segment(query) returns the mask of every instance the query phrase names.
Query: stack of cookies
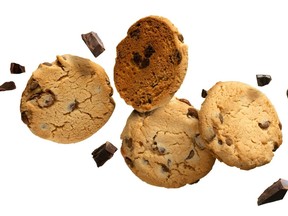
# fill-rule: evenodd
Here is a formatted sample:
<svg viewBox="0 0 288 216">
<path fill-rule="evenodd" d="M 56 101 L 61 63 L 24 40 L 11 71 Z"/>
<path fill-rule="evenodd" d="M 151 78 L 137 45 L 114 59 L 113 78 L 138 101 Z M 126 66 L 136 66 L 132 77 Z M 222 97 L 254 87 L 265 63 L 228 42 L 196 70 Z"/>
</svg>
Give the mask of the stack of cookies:
<svg viewBox="0 0 288 216">
<path fill-rule="evenodd" d="M 155 16 L 149 16 L 139 20 L 130 27 L 125 38 L 117 45 L 117 56 L 114 71 L 114 78 L 116 89 L 127 104 L 132 106 L 134 110 L 129 117 L 121 136 L 122 142 L 121 151 L 126 163 L 133 173 L 148 184 L 169 188 L 176 188 L 197 182 L 209 173 L 217 159 L 225 164 L 247 170 L 269 163 L 273 157 L 273 153 L 282 143 L 281 123 L 273 106 L 267 97 L 257 89 L 240 82 L 218 82 L 209 90 L 200 110 L 195 109 L 186 99 L 179 99 L 174 96 L 184 80 L 188 64 L 188 50 L 183 37 L 172 23 L 166 18 Z"/>
</svg>

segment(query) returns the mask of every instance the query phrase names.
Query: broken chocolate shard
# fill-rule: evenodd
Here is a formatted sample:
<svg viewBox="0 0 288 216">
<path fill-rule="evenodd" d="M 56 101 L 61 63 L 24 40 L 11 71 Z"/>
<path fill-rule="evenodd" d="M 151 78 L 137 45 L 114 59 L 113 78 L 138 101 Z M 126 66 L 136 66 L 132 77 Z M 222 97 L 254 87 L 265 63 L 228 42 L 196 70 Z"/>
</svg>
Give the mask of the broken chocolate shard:
<svg viewBox="0 0 288 216">
<path fill-rule="evenodd" d="M 259 74 L 257 75 L 256 76 L 258 86 L 262 87 L 263 86 L 268 85 L 272 79 L 270 75 Z"/>
<path fill-rule="evenodd" d="M 283 199 L 288 189 L 288 181 L 280 178 L 279 180 L 275 182 L 270 186 L 259 196 L 257 204 L 260 205 L 276 201 L 281 200 Z"/>
<path fill-rule="evenodd" d="M 94 57 L 98 57 L 101 53 L 105 51 L 104 45 L 99 37 L 95 32 L 92 31 L 86 34 L 81 34 L 81 36 L 83 40 L 87 46 L 94 56 Z"/>
<path fill-rule="evenodd" d="M 25 67 L 17 63 L 13 62 L 10 64 L 10 70 L 11 74 L 20 74 L 25 72 Z"/>
<path fill-rule="evenodd" d="M 10 82 L 5 82 L 1 85 L 0 86 L 0 91 L 4 91 L 17 89 L 16 88 L 16 86 L 14 82 L 12 81 L 8 81 Z"/>
<path fill-rule="evenodd" d="M 107 142 L 103 144 L 92 152 L 93 159 L 94 159 L 97 165 L 97 167 L 99 167 L 101 166 L 112 157 L 117 150 L 117 148 L 111 143 L 107 141 Z"/>
<path fill-rule="evenodd" d="M 204 89 L 202 89 L 201 96 L 202 98 L 206 98 L 207 94 L 207 91 Z"/>
</svg>

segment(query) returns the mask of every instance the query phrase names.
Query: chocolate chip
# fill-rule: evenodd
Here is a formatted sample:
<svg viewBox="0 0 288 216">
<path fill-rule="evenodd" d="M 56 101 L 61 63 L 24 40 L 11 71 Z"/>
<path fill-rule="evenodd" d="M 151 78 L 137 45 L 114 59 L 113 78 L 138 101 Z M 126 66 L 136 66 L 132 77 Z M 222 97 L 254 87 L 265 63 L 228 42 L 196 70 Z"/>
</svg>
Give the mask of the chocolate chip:
<svg viewBox="0 0 288 216">
<path fill-rule="evenodd" d="M 36 80 L 32 79 L 30 82 L 29 89 L 32 91 L 38 88 L 39 86 L 38 82 Z"/>
<path fill-rule="evenodd" d="M 178 65 L 180 64 L 182 60 L 182 56 L 179 50 L 174 50 L 172 54 L 171 56 L 170 54 L 170 60 L 173 65 Z"/>
<path fill-rule="evenodd" d="M 190 185 L 195 184 L 199 182 L 201 180 L 199 179 L 191 183 L 188 184 Z"/>
<path fill-rule="evenodd" d="M 162 164 L 161 163 L 161 168 L 163 172 L 169 172 L 170 170 L 166 165 Z"/>
<path fill-rule="evenodd" d="M 178 38 L 180 41 L 180 42 L 184 43 L 184 38 L 182 34 L 178 34 Z"/>
<path fill-rule="evenodd" d="M 214 132 L 213 128 L 209 127 L 208 127 L 204 130 L 206 130 L 205 133 L 206 138 L 207 137 L 206 141 L 209 142 L 211 142 L 216 136 L 215 132 Z"/>
<path fill-rule="evenodd" d="M 131 168 L 135 167 L 134 166 L 134 163 L 133 162 L 129 157 L 125 157 L 124 159 L 127 165 Z"/>
<path fill-rule="evenodd" d="M 280 130 L 282 130 L 282 123 L 280 121 L 278 125 Z"/>
<path fill-rule="evenodd" d="M 199 119 L 198 115 L 198 111 L 194 108 L 190 108 L 192 107 L 188 108 L 187 116 L 190 116 L 194 118 Z"/>
<path fill-rule="evenodd" d="M 133 55 L 132 60 L 135 64 L 139 66 L 141 64 L 142 60 L 142 56 L 137 52 L 133 52 L 132 55 Z"/>
<path fill-rule="evenodd" d="M 155 54 L 155 52 L 154 48 L 150 45 L 149 45 L 145 48 L 144 53 L 144 55 L 146 58 L 150 58 L 151 57 L 154 52 Z"/>
<path fill-rule="evenodd" d="M 256 76 L 258 86 L 264 86 L 269 84 L 272 79 L 270 75 L 259 74 L 257 75 Z"/>
<path fill-rule="evenodd" d="M 52 66 L 52 64 L 48 62 L 45 62 L 41 64 L 43 64 L 43 65 L 51 67 L 49 66 Z"/>
<path fill-rule="evenodd" d="M 130 147 L 130 150 L 133 146 L 133 141 L 131 137 L 130 138 L 126 138 L 123 140 L 124 144 L 126 144 L 129 149 Z"/>
<path fill-rule="evenodd" d="M 275 182 L 270 186 L 266 189 L 264 191 L 258 198 L 257 204 L 260 205 L 276 201 L 282 200 L 284 197 L 288 189 L 288 181 L 283 179 L 279 179 L 279 180 Z"/>
<path fill-rule="evenodd" d="M 219 119 L 221 123 L 222 125 L 224 121 L 223 116 L 220 112 L 219 114 Z"/>
<path fill-rule="evenodd" d="M 101 53 L 105 51 L 104 45 L 103 44 L 97 33 L 96 33 L 92 31 L 86 34 L 81 34 L 81 36 L 83 40 L 87 46 L 94 56 L 94 57 L 98 57 Z"/>
<path fill-rule="evenodd" d="M 140 29 L 136 28 L 138 29 L 136 29 L 130 32 L 130 34 L 129 34 L 131 38 L 136 39 L 136 40 L 139 39 L 140 35 Z"/>
<path fill-rule="evenodd" d="M 1 85 L 0 86 L 0 91 L 4 91 L 17 89 L 16 88 L 16 86 L 14 82 L 12 81 L 7 81 L 9 82 L 5 82 Z"/>
<path fill-rule="evenodd" d="M 160 154 L 164 154 L 166 150 L 164 147 L 157 147 L 158 151 Z"/>
<path fill-rule="evenodd" d="M 189 154 L 186 158 L 186 160 L 193 158 L 195 154 L 194 150 L 192 149 L 189 153 Z"/>
<path fill-rule="evenodd" d="M 205 149 L 205 145 L 204 142 L 201 137 L 200 134 L 196 134 L 193 140 L 196 145 L 202 150 Z"/>
<path fill-rule="evenodd" d="M 42 95 L 41 93 L 38 99 L 37 100 L 38 105 L 43 108 L 49 107 L 54 104 L 55 99 L 55 95 L 50 91 L 45 91 L 47 92 L 43 92 Z"/>
<path fill-rule="evenodd" d="M 273 142 L 273 147 L 274 147 L 272 151 L 274 152 L 279 148 L 279 144 L 277 142 Z"/>
<path fill-rule="evenodd" d="M 141 69 L 143 69 L 149 66 L 150 65 L 150 61 L 149 58 L 144 58 L 140 64 L 139 67 Z"/>
<path fill-rule="evenodd" d="M 22 112 L 21 113 L 21 118 L 22 122 L 26 124 L 27 125 L 29 125 L 30 121 L 29 123 L 29 117 L 27 117 L 31 115 L 28 111 L 24 111 Z"/>
<path fill-rule="evenodd" d="M 67 108 L 68 111 L 71 112 L 75 110 L 75 109 L 79 107 L 78 106 L 79 102 L 76 100 L 75 100 L 69 104 Z"/>
<path fill-rule="evenodd" d="M 231 146 L 233 144 L 233 140 L 229 137 L 228 136 L 225 140 L 225 143 L 229 146 Z"/>
<path fill-rule="evenodd" d="M 262 122 L 258 123 L 258 126 L 262 129 L 267 129 L 270 125 L 270 121 L 264 121 L 266 122 Z"/>
<path fill-rule="evenodd" d="M 187 99 L 181 98 L 182 99 L 177 99 L 180 101 L 187 104 L 187 105 L 191 106 L 191 104 Z"/>
<path fill-rule="evenodd" d="M 219 139 L 218 142 L 219 145 L 222 145 L 223 143 L 223 141 Z"/>
<path fill-rule="evenodd" d="M 117 150 L 117 148 L 111 143 L 107 141 L 107 142 L 103 144 L 99 147 L 95 149 L 92 153 L 93 158 L 95 161 L 97 165 L 97 167 L 99 167 L 101 166 L 112 157 Z"/>
<path fill-rule="evenodd" d="M 202 98 L 206 98 L 207 94 L 207 91 L 204 89 L 202 89 L 201 96 Z"/>
<path fill-rule="evenodd" d="M 17 63 L 12 62 L 10 65 L 10 70 L 11 74 L 20 74 L 25 72 L 25 67 Z"/>
</svg>

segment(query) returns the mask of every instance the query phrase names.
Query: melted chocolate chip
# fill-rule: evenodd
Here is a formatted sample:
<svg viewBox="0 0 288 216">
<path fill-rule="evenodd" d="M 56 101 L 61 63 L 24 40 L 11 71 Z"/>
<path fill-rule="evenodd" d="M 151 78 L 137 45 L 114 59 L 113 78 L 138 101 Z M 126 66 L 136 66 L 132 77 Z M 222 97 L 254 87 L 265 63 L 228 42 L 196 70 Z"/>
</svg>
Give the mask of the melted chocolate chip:
<svg viewBox="0 0 288 216">
<path fill-rule="evenodd" d="M 135 167 L 134 166 L 134 163 L 133 162 L 129 157 L 125 157 L 124 159 L 127 165 L 131 168 Z"/>
<path fill-rule="evenodd" d="M 225 140 L 225 143 L 229 146 L 231 146 L 233 144 L 233 140 L 229 137 L 228 136 Z"/>
<path fill-rule="evenodd" d="M 178 38 L 180 42 L 184 43 L 184 38 L 182 34 L 178 34 Z"/>
<path fill-rule="evenodd" d="M 188 108 L 187 116 L 190 116 L 194 118 L 199 119 L 198 112 L 195 108 L 190 108 L 192 107 Z"/>
<path fill-rule="evenodd" d="M 262 129 L 267 129 L 270 125 L 270 121 L 264 121 L 266 122 L 262 122 L 258 123 L 258 126 Z"/>
<path fill-rule="evenodd" d="M 173 65 L 178 65 L 180 64 L 182 60 L 182 56 L 179 50 L 174 50 L 172 54 L 171 56 L 170 54 L 170 60 Z"/>
<path fill-rule="evenodd" d="M 130 37 L 137 40 L 138 38 L 139 40 L 140 34 L 140 29 L 136 29 L 132 31 L 131 31 L 129 35 L 130 35 Z"/>
<path fill-rule="evenodd" d="M 42 95 L 41 93 L 37 100 L 38 105 L 43 108 L 49 107 L 54 104 L 55 99 L 55 95 L 50 91 L 45 91 L 47 92 L 43 92 Z"/>
<path fill-rule="evenodd" d="M 189 153 L 189 154 L 186 159 L 187 160 L 193 158 L 195 154 L 194 150 L 192 149 Z"/>
<path fill-rule="evenodd" d="M 133 144 L 133 141 L 131 137 L 130 138 L 126 138 L 122 141 L 127 145 L 128 148 L 132 148 Z"/>
<path fill-rule="evenodd" d="M 149 45 L 145 48 L 144 53 L 144 55 L 146 58 L 150 58 L 151 57 L 154 52 L 155 54 L 155 52 L 154 48 L 150 45 Z"/>
<path fill-rule="evenodd" d="M 161 163 L 161 168 L 163 172 L 169 172 L 170 170 L 166 165 L 162 164 Z"/>
<path fill-rule="evenodd" d="M 190 104 L 189 100 L 183 98 L 179 98 L 181 99 L 177 99 L 180 101 L 187 104 L 187 105 L 191 106 L 191 102 Z"/>
</svg>

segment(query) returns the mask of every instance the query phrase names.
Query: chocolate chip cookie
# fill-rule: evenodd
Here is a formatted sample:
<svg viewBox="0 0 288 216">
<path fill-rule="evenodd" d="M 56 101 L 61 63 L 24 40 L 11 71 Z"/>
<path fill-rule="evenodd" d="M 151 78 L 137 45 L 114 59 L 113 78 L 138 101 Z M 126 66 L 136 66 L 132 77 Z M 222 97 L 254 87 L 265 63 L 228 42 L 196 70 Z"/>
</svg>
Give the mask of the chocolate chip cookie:
<svg viewBox="0 0 288 216">
<path fill-rule="evenodd" d="M 135 175 L 145 182 L 152 185 L 169 188 L 178 188 L 188 184 L 195 183 L 208 174 L 214 165 L 215 159 L 203 146 L 202 140 L 200 139 L 198 127 L 198 111 L 185 100 L 172 98 L 170 102 L 164 106 L 150 112 L 140 113 L 134 110 L 129 117 L 125 127 L 121 135 L 122 142 L 121 151 L 126 163 Z"/>
<path fill-rule="evenodd" d="M 241 169 L 248 170 L 269 163 L 272 159 L 276 150 L 282 143 L 282 133 L 280 120 L 274 107 L 269 99 L 261 92 L 257 89 L 246 84 L 239 82 L 229 81 L 231 82 L 218 82 L 209 90 L 199 112 L 199 121 L 200 133 L 206 144 L 206 147 L 211 150 L 218 159 L 228 165 L 237 167 Z"/>
<path fill-rule="evenodd" d="M 180 87 L 186 74 L 188 63 L 188 50 L 187 46 L 184 42 L 183 36 L 178 30 L 167 18 L 156 16 L 148 16 L 139 20 L 130 27 L 125 38 L 117 45 L 117 55 L 114 70 L 114 79 L 116 88 L 120 95 L 125 101 L 129 105 L 140 112 L 150 111 L 156 108 L 164 105 L 168 103 L 175 93 Z"/>
<path fill-rule="evenodd" d="M 20 107 L 22 120 L 35 135 L 58 143 L 73 143 L 81 141 L 89 137 L 100 129 L 108 120 L 114 111 L 115 105 L 114 101 L 112 97 L 113 91 L 110 85 L 109 79 L 104 69 L 99 65 L 87 59 L 80 57 L 67 54 L 68 55 L 57 56 L 57 59 L 51 63 L 42 63 L 32 75 L 28 82 L 26 87 L 22 94 L 21 103 Z"/>
</svg>

